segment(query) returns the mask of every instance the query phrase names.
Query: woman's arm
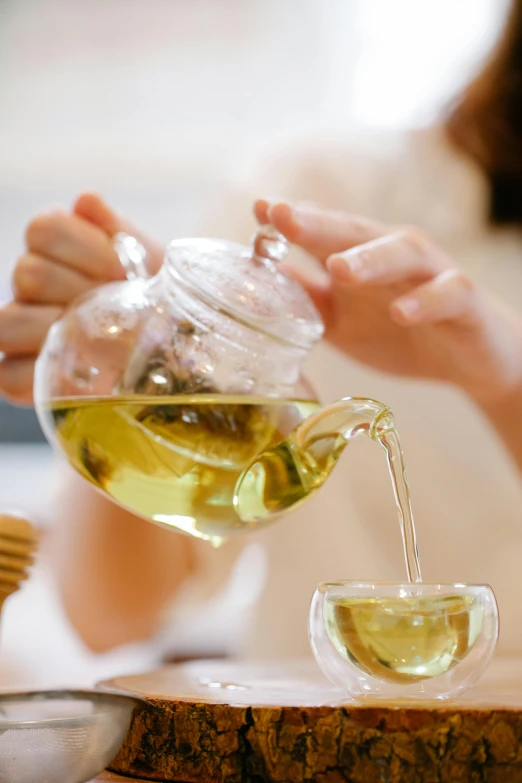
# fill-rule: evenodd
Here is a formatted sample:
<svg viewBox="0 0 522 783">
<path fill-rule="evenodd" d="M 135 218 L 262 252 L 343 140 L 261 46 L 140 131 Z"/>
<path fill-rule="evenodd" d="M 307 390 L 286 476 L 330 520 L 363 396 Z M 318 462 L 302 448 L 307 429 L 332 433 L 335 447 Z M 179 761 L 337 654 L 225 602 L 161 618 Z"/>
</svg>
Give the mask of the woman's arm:
<svg viewBox="0 0 522 783">
<path fill-rule="evenodd" d="M 72 623 L 87 646 L 94 651 L 103 652 L 120 645 L 146 639 L 156 631 L 166 608 L 180 586 L 193 570 L 193 541 L 188 537 L 159 527 L 134 516 L 108 500 L 68 469 L 64 469 L 63 487 L 51 508 L 51 555 L 65 609 Z"/>
</svg>

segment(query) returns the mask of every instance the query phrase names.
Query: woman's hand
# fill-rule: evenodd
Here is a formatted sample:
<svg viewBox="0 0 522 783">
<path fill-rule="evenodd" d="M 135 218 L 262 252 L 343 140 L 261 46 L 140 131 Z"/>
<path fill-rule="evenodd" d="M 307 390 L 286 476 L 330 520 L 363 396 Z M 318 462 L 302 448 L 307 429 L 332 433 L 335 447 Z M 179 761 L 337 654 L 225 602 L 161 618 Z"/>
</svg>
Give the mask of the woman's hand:
<svg viewBox="0 0 522 783">
<path fill-rule="evenodd" d="M 454 265 L 450 258 L 417 229 L 398 229 L 340 212 L 329 212 L 312 206 L 260 200 L 254 206 L 259 223 L 270 222 L 290 241 L 312 254 L 321 264 L 316 275 L 292 266 L 291 271 L 303 284 L 314 300 L 325 323 L 327 339 L 335 346 L 362 363 L 392 374 L 443 381 L 461 387 L 482 407 L 522 390 L 522 316 L 494 298 Z"/>
<path fill-rule="evenodd" d="M 116 213 L 95 194 L 83 194 L 77 200 L 71 212 L 55 211 L 37 216 L 29 224 L 26 231 L 26 252 L 17 260 L 12 279 L 13 300 L 0 309 L 0 351 L 3 355 L 0 365 L 0 393 L 17 403 L 31 403 L 35 360 L 52 323 L 60 317 L 64 309 L 74 298 L 103 283 L 123 279 L 124 273 L 112 246 L 111 237 L 119 231 L 125 231 L 139 237 L 149 252 L 148 262 L 151 269 L 159 268 L 162 260 L 162 248 L 145 238 Z"/>
</svg>

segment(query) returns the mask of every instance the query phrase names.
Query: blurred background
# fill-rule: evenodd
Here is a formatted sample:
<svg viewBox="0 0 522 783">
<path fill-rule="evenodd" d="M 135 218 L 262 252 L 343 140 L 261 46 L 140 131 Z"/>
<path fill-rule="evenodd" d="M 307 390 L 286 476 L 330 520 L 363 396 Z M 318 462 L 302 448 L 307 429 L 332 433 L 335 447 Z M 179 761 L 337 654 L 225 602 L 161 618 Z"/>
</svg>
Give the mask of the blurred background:
<svg viewBox="0 0 522 783">
<path fill-rule="evenodd" d="M 342 133 L 365 126 L 398 129 L 430 122 L 477 66 L 496 35 L 506 5 L 500 0 L 225 0 L 0 0 L 0 299 L 8 297 L 10 266 L 22 249 L 24 225 L 37 211 L 55 204 L 68 205 L 80 189 L 96 189 L 148 231 L 166 240 L 190 233 L 197 218 L 218 197 L 230 175 L 292 139 L 326 131 Z M 37 572 L 32 583 L 10 602 L 4 618 L 0 684 L 84 680 L 123 667 L 123 652 L 93 662 L 71 633 L 44 574 Z M 32 412 L 0 404 L 0 509 L 18 507 L 36 514 L 51 495 L 56 465 Z M 127 651 L 128 667 L 147 662 L 147 650 Z"/>
</svg>

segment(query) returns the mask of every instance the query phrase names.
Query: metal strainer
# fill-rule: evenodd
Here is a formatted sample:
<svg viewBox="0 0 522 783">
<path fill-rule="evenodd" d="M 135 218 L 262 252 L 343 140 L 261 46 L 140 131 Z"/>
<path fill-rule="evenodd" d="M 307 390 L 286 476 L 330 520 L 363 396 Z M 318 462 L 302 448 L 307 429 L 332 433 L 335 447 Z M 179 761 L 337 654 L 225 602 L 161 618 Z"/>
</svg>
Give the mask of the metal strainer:
<svg viewBox="0 0 522 783">
<path fill-rule="evenodd" d="M 134 709 L 144 704 L 143 700 L 125 694 L 91 691 L 48 691 L 50 692 L 8 693 L 0 695 L 0 783 L 85 783 L 103 771 L 116 755 L 123 743 Z"/>
</svg>

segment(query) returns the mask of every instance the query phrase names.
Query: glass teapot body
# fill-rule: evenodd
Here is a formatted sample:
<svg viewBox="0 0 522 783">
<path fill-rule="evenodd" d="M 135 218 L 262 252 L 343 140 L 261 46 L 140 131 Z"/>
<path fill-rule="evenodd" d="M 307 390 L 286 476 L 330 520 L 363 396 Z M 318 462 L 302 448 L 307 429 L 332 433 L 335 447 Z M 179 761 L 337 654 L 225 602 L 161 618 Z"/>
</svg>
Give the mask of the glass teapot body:
<svg viewBox="0 0 522 783">
<path fill-rule="evenodd" d="M 150 520 L 217 543 L 235 532 L 259 526 L 260 522 L 241 520 L 234 503 L 237 480 L 257 455 L 281 440 L 319 406 L 311 389 L 300 377 L 303 360 L 322 333 L 322 324 L 309 298 L 296 282 L 279 271 L 278 262 L 286 251 L 286 243 L 267 226 L 259 231 L 251 248 L 215 240 L 179 240 L 169 245 L 163 267 L 155 277 L 146 277 L 139 259 L 125 245 L 119 254 L 127 270 L 127 281 L 100 287 L 76 302 L 51 329 L 37 363 L 35 379 L 35 405 L 46 434 L 80 474 L 117 503 Z"/>
</svg>

